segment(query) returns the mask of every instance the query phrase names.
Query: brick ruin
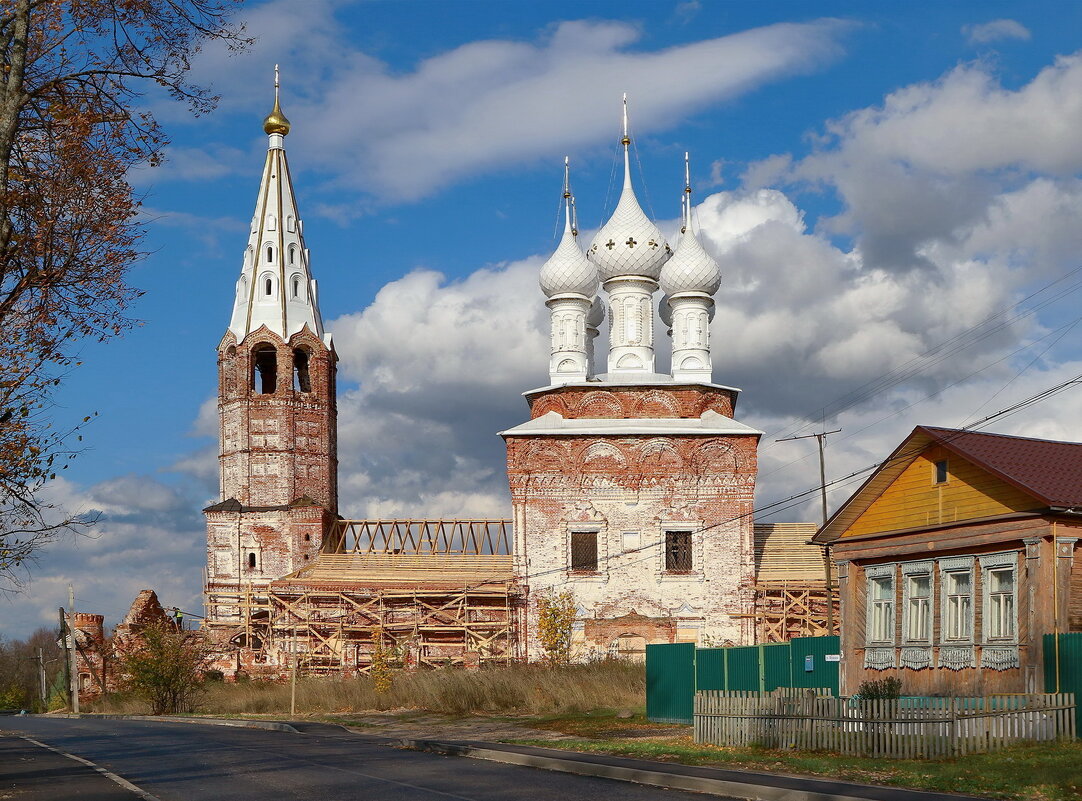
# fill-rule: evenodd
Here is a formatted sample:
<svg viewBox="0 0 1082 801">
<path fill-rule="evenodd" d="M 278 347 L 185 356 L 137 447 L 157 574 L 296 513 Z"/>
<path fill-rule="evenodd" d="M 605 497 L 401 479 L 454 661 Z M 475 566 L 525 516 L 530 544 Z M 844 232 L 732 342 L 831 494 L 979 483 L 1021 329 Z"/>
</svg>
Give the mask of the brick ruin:
<svg viewBox="0 0 1082 801">
<path fill-rule="evenodd" d="M 618 207 L 585 254 L 577 240 L 568 183 L 564 239 L 540 273 L 552 319 L 549 385 L 526 393 L 530 420 L 505 431 L 511 519 L 351 521 L 338 516 L 335 348 L 324 328 L 283 144 L 290 127 L 279 111 L 265 121 L 269 150 L 228 330 L 218 347 L 221 500 L 207 508 L 206 629 L 222 651 L 217 667 L 229 674 L 280 676 L 289 670 L 343 674 L 367 671 L 377 651 L 405 666 L 473 665 L 539 658 L 538 599 L 569 589 L 576 603 L 575 655 L 641 658 L 648 642 L 753 643 L 824 631 L 825 587 L 820 551 L 806 544 L 815 526 L 752 524 L 759 432 L 733 419 L 739 390 L 712 383 L 709 326 L 721 273 L 692 234 L 690 216 L 674 251 L 640 209 L 630 182 L 625 133 L 625 185 Z M 672 374 L 654 373 L 654 294 L 660 285 L 665 294 L 659 309 L 672 341 Z M 605 315 L 610 319 L 608 374 L 595 371 L 594 341 Z"/>
<path fill-rule="evenodd" d="M 89 613 L 76 613 L 72 622 L 76 652 L 76 665 L 80 702 L 88 702 L 99 698 L 104 694 L 118 691 L 122 678 L 118 669 L 118 660 L 140 645 L 140 634 L 149 626 L 162 624 L 177 625 L 164 611 L 155 592 L 145 588 L 137 595 L 123 620 L 115 628 L 111 636 L 105 636 L 104 615 Z"/>
</svg>

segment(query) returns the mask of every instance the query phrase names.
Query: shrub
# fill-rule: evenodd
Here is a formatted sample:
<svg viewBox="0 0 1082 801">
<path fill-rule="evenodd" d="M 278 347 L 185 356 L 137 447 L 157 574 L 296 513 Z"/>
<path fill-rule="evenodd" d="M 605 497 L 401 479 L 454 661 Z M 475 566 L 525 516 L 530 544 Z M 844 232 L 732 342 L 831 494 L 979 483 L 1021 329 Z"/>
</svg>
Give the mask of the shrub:
<svg viewBox="0 0 1082 801">
<path fill-rule="evenodd" d="M 896 699 L 900 697 L 902 684 L 899 678 L 893 677 L 887 677 L 880 680 L 863 681 L 858 688 L 856 696 L 862 700 L 881 700 Z"/>
<path fill-rule="evenodd" d="M 135 647 L 121 657 L 120 668 L 127 690 L 149 702 L 152 714 L 161 714 L 193 711 L 203 687 L 205 669 L 211 654 L 202 632 L 179 630 L 171 623 L 160 623 L 146 627 L 141 631 Z"/>
</svg>

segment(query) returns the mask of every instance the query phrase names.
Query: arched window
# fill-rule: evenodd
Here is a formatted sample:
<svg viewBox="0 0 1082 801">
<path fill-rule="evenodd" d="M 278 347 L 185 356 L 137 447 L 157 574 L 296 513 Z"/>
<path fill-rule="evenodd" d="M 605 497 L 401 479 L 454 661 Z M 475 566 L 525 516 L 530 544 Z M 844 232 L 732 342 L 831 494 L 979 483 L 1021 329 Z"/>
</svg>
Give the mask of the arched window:
<svg viewBox="0 0 1082 801">
<path fill-rule="evenodd" d="M 253 571 L 256 567 L 256 554 L 253 552 L 249 552 L 247 562 L 248 560 L 248 569 Z"/>
<path fill-rule="evenodd" d="M 275 346 L 268 344 L 263 344 L 256 347 L 253 354 L 252 388 L 260 394 L 272 394 L 276 391 L 277 357 Z"/>
<path fill-rule="evenodd" d="M 243 274 L 238 281 L 237 286 L 237 302 L 242 303 L 246 300 L 247 294 L 247 279 Z"/>
<path fill-rule="evenodd" d="M 291 245 L 289 249 L 289 264 L 292 265 L 296 263 L 296 257 L 297 249 L 295 245 Z"/>
<path fill-rule="evenodd" d="M 311 392 L 311 385 L 309 369 L 309 353 L 303 349 L 298 348 L 294 350 L 294 378 L 293 387 L 295 391 L 306 393 Z"/>
<path fill-rule="evenodd" d="M 296 221 L 293 215 L 287 215 L 287 231 L 291 233 L 296 231 Z"/>
<path fill-rule="evenodd" d="M 278 289 L 276 277 L 272 272 L 266 271 L 261 274 L 258 279 L 256 285 L 258 299 L 265 301 L 273 299 L 276 295 Z"/>
<path fill-rule="evenodd" d="M 273 261 L 273 247 L 270 245 L 266 245 L 266 260 L 268 263 Z"/>
<path fill-rule="evenodd" d="M 290 285 L 291 287 L 291 298 L 294 299 L 304 300 L 305 296 L 303 280 L 301 275 L 296 274 L 291 277 Z"/>
</svg>

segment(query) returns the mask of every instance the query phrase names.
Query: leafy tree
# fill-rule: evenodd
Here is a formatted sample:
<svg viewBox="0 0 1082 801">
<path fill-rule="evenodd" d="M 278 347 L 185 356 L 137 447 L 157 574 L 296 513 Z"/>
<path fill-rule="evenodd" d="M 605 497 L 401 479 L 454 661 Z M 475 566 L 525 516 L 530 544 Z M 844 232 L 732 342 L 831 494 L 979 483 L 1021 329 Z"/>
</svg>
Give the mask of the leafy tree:
<svg viewBox="0 0 1082 801">
<path fill-rule="evenodd" d="M 576 616 L 576 608 L 573 592 L 566 590 L 558 594 L 554 593 L 538 596 L 538 635 L 541 647 L 549 663 L 555 665 L 565 665 L 570 662 L 572 633 L 573 626 Z"/>
<path fill-rule="evenodd" d="M 374 641 L 369 674 L 371 678 L 375 692 L 382 695 L 390 691 L 393 686 L 393 672 L 391 662 L 395 655 L 394 649 L 387 649 L 383 642 L 383 629 L 377 629 L 374 633 Z"/>
<path fill-rule="evenodd" d="M 25 640 L 0 641 L 0 694 L 3 698 L 0 702 L 0 708 L 16 708 L 42 711 L 39 665 L 38 660 L 39 650 L 45 664 L 47 692 L 54 682 L 62 681 L 64 675 L 64 664 L 56 630 L 43 627 L 34 632 Z"/>
<path fill-rule="evenodd" d="M 247 43 L 227 18 L 238 0 L 0 0 L 0 266 L 0 448 L 0 579 L 7 585 L 18 584 L 19 570 L 43 542 L 62 531 L 83 528 L 94 521 L 53 512 L 41 498 L 41 489 L 74 455 L 80 425 L 58 428 L 52 419 L 51 395 L 65 374 L 79 364 L 74 356 L 80 340 L 109 340 L 134 325 L 127 311 L 139 292 L 126 281 L 129 268 L 140 259 L 139 201 L 125 177 L 131 166 L 158 162 L 166 137 L 153 117 L 137 105 L 145 90 L 155 87 L 189 103 L 195 113 L 210 111 L 217 99 L 187 82 L 190 58 L 206 40 L 219 39 L 238 49 Z"/>
<path fill-rule="evenodd" d="M 152 714 L 166 714 L 194 711 L 203 689 L 205 673 L 213 652 L 202 631 L 178 629 L 168 621 L 146 626 L 132 642 L 130 649 L 119 657 L 119 669 L 125 689 L 146 700 L 150 705 Z"/>
</svg>

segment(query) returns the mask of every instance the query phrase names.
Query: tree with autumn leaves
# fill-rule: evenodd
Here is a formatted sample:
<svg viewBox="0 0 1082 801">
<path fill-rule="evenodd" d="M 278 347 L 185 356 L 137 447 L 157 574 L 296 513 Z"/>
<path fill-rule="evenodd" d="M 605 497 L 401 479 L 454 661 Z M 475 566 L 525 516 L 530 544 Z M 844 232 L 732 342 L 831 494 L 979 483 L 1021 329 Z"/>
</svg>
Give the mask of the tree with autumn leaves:
<svg viewBox="0 0 1082 801">
<path fill-rule="evenodd" d="M 191 57 L 209 40 L 220 40 L 236 50 L 248 44 L 229 18 L 240 0 L 0 0 L 0 47 L 4 53 L 0 81 L 0 501 L 0 586 L 17 584 L 20 567 L 42 543 L 60 532 L 84 527 L 93 522 L 52 508 L 42 499 L 42 489 L 76 453 L 80 425 L 58 428 L 52 414 L 52 395 L 66 373 L 75 367 L 79 344 L 85 340 L 103 341 L 121 335 L 134 324 L 129 308 L 140 292 L 127 281 L 130 268 L 142 257 L 139 200 L 125 176 L 134 165 L 157 163 L 168 140 L 156 120 L 139 105 L 147 90 L 164 91 L 199 114 L 211 110 L 218 99 L 187 81 Z"/>
</svg>

